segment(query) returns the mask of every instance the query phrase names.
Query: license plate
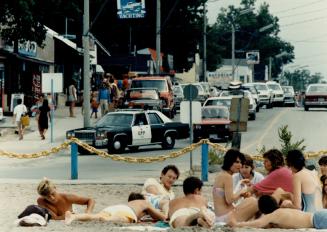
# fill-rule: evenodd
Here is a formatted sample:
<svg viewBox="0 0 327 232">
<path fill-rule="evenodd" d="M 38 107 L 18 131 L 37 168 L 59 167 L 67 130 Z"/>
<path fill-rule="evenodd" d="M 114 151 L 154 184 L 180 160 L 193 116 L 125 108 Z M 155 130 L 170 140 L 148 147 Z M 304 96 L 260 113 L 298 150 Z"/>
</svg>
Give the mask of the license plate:
<svg viewBox="0 0 327 232">
<path fill-rule="evenodd" d="M 218 136 L 215 134 L 210 134 L 209 137 L 211 139 L 218 139 Z"/>
</svg>

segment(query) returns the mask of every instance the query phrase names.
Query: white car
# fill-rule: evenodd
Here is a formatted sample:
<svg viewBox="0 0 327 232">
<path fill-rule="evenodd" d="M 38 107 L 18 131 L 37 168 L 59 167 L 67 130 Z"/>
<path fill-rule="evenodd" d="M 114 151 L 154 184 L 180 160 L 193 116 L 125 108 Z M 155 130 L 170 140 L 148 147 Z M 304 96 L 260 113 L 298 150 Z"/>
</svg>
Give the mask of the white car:
<svg viewBox="0 0 327 232">
<path fill-rule="evenodd" d="M 269 86 L 267 87 L 272 90 L 274 94 L 273 103 L 275 105 L 279 105 L 283 106 L 284 104 L 284 92 L 282 88 L 279 83 L 278 83 L 274 81 L 269 81 L 265 83 Z"/>
<path fill-rule="evenodd" d="M 267 108 L 272 108 L 273 106 L 273 92 L 267 87 L 266 83 L 258 82 L 253 82 L 253 83 L 255 87 L 258 91 L 259 93 L 260 105 L 266 105 Z"/>
<path fill-rule="evenodd" d="M 295 94 L 293 86 L 281 86 L 284 92 L 284 104 L 286 105 L 288 104 L 292 106 L 295 106 L 296 102 L 295 98 Z"/>
<path fill-rule="evenodd" d="M 0 121 L 4 120 L 3 119 L 3 110 L 0 106 Z"/>
<path fill-rule="evenodd" d="M 208 97 L 207 93 L 205 91 L 204 87 L 199 83 L 189 83 L 195 86 L 196 88 L 197 86 L 198 91 L 198 95 L 196 99 L 193 100 L 200 101 L 202 105 L 203 103 Z M 184 89 L 185 87 L 186 86 L 190 84 L 181 84 L 180 86 Z"/>
<path fill-rule="evenodd" d="M 242 86 L 249 90 L 251 93 L 256 102 L 257 107 L 256 110 L 258 113 L 260 109 L 260 101 L 259 94 L 253 83 L 245 83 L 247 84 L 243 84 Z"/>
</svg>

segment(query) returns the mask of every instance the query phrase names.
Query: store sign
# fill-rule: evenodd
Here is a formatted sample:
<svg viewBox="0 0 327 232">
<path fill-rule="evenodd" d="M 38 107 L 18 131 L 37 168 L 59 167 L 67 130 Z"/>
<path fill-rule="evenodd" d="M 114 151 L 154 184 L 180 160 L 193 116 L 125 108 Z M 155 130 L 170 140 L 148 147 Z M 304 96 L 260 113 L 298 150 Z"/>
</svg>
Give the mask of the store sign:
<svg viewBox="0 0 327 232">
<path fill-rule="evenodd" d="M 259 52 L 257 51 L 250 51 L 252 52 L 247 52 L 246 54 L 246 58 L 247 64 L 258 64 L 260 63 L 260 59 Z"/>
<path fill-rule="evenodd" d="M 36 42 L 30 41 L 26 41 L 22 43 L 19 43 L 18 46 L 18 53 L 24 55 L 32 57 L 36 57 L 37 53 L 37 46 Z M 6 44 L 4 48 L 6 50 L 10 52 L 12 52 L 14 51 L 14 47 L 15 46 Z"/>
<path fill-rule="evenodd" d="M 120 19 L 142 18 L 146 17 L 145 16 L 146 11 L 145 10 L 145 0 L 117 0 L 117 14 Z"/>
</svg>

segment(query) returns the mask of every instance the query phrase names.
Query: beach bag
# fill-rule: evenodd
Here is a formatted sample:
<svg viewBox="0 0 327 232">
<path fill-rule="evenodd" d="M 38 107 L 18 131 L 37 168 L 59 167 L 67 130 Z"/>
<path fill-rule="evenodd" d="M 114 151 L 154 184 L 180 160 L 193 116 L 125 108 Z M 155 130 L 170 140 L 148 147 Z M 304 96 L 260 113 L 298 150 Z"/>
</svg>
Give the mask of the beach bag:
<svg viewBox="0 0 327 232">
<path fill-rule="evenodd" d="M 22 126 L 26 127 L 29 126 L 30 122 L 30 119 L 28 115 L 26 114 L 27 115 L 22 115 L 21 118 L 21 122 Z"/>
</svg>

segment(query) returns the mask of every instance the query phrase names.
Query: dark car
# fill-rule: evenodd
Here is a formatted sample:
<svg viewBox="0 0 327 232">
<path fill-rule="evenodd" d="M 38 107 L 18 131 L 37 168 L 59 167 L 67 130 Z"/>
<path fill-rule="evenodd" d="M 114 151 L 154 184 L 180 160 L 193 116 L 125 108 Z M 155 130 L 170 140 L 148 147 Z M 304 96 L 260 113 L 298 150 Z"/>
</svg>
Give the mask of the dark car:
<svg viewBox="0 0 327 232">
<path fill-rule="evenodd" d="M 127 89 L 125 96 L 123 106 L 125 108 L 142 109 L 155 110 L 162 111 L 163 109 L 163 104 L 161 98 L 160 100 L 160 95 L 157 89 L 153 88 L 132 88 L 128 90 Z"/>
<path fill-rule="evenodd" d="M 231 133 L 229 130 L 230 123 L 229 116 L 229 108 L 225 106 L 210 105 L 212 106 L 206 106 L 202 107 L 202 119 L 201 123 L 194 125 L 193 134 L 194 142 L 200 141 L 198 140 L 203 139 L 209 138 L 208 139 L 213 142 L 218 142 L 219 140 L 224 141 L 229 138 L 231 138 Z"/>
<path fill-rule="evenodd" d="M 304 107 L 305 111 L 308 111 L 310 107 L 311 108 L 327 108 L 327 84 L 310 84 L 307 89 L 305 94 L 304 103 Z"/>
<path fill-rule="evenodd" d="M 189 137 L 189 125 L 179 122 L 174 122 L 167 117 L 161 112 L 153 110 L 121 110 L 123 111 L 110 112 L 98 121 L 94 127 L 76 129 L 65 132 L 67 138 L 75 137 L 82 141 L 97 148 L 108 148 L 109 153 L 122 153 L 127 146 L 131 150 L 137 150 L 141 146 L 160 144 L 163 149 L 171 149 L 174 147 L 176 139 L 184 139 Z M 79 147 L 79 153 L 88 153 L 81 147 Z"/>
</svg>

